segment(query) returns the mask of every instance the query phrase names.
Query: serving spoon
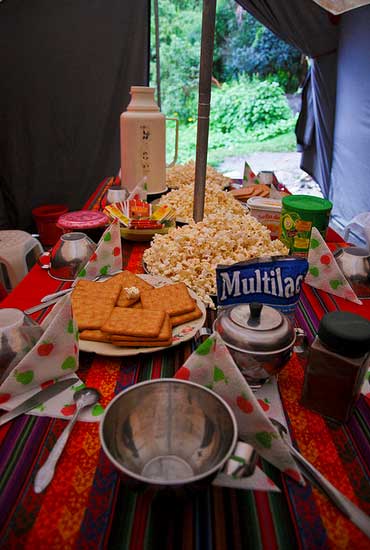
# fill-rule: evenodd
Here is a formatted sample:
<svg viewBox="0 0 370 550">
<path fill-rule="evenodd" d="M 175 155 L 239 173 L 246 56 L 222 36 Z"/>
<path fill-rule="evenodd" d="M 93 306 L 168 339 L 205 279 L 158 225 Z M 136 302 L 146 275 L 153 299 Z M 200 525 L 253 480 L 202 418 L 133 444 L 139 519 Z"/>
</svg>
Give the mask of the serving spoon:
<svg viewBox="0 0 370 550">
<path fill-rule="evenodd" d="M 303 474 L 311 483 L 314 482 L 348 519 L 349 519 L 370 538 L 370 517 L 367 515 L 334 486 L 288 441 L 287 436 L 288 432 L 285 426 L 275 419 L 271 418 L 269 419 L 277 428 L 282 439 L 293 456 L 297 461 Z"/>
<path fill-rule="evenodd" d="M 98 402 L 101 396 L 98 390 L 94 388 L 87 387 L 80 390 L 76 391 L 73 397 L 76 404 L 76 410 L 72 418 L 60 436 L 44 464 L 38 471 L 35 477 L 34 484 L 34 489 L 36 493 L 42 492 L 50 483 L 54 475 L 56 465 L 68 440 L 73 427 L 77 420 L 79 413 L 86 407 L 91 406 Z"/>
</svg>

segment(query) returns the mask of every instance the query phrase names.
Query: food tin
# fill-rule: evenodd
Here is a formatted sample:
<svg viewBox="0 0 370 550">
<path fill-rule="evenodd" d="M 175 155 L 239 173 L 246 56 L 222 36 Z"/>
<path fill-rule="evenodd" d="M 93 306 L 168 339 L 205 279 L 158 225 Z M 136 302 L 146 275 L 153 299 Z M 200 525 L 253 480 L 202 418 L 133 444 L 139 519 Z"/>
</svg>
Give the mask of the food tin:
<svg viewBox="0 0 370 550">
<path fill-rule="evenodd" d="M 306 195 L 289 195 L 282 198 L 282 207 L 279 238 L 289 249 L 291 254 L 302 256 L 307 256 L 309 249 L 311 231 L 313 226 L 317 228 L 325 240 L 326 232 L 328 227 L 330 214 L 332 208 L 332 204 L 329 200 L 314 196 Z"/>
<path fill-rule="evenodd" d="M 281 212 L 282 208 L 282 203 L 281 199 L 277 199 L 258 197 L 252 197 L 247 200 L 247 205 L 250 210 L 250 214 L 264 225 L 270 230 L 272 238 L 277 238 L 279 234 Z"/>
</svg>

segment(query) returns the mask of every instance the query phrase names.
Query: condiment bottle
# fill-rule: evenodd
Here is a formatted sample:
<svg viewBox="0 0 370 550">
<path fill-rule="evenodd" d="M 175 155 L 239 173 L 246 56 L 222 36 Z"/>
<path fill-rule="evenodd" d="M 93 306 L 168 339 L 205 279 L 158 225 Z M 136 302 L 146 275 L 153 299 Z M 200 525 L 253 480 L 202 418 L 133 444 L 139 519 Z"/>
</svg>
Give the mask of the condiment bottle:
<svg viewBox="0 0 370 550">
<path fill-rule="evenodd" d="M 302 404 L 308 408 L 338 422 L 343 423 L 349 419 L 358 398 L 369 366 L 370 334 L 370 321 L 358 315 L 346 312 L 331 312 L 324 315 L 320 323 L 317 335 L 310 349 L 305 375 L 302 398 Z"/>
</svg>

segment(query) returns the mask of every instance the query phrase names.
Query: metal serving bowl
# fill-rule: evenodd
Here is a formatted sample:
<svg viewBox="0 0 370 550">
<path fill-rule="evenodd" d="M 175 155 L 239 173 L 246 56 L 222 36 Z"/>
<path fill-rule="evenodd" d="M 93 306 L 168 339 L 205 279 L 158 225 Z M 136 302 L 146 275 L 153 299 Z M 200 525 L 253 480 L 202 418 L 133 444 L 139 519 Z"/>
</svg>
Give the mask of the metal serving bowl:
<svg viewBox="0 0 370 550">
<path fill-rule="evenodd" d="M 367 249 L 359 247 L 346 247 L 337 250 L 334 255 L 337 262 L 344 275 L 356 294 L 360 298 L 366 298 L 370 296 L 370 253 Z"/>
<path fill-rule="evenodd" d="M 44 254 L 39 260 L 41 267 L 48 269 L 51 276 L 59 280 L 73 281 L 92 255 L 96 248 L 96 244 L 84 233 L 80 232 L 73 232 L 63 234 L 51 251 Z M 48 256 L 50 263 L 43 263 L 43 260 Z"/>
<path fill-rule="evenodd" d="M 233 451 L 237 437 L 237 425 L 233 412 L 223 399 L 207 388 L 188 381 L 172 379 L 159 379 L 137 384 L 123 391 L 110 402 L 100 426 L 100 438 L 103 449 L 108 458 L 118 469 L 125 481 L 138 488 L 148 487 L 163 488 L 181 488 L 209 483 L 225 463 Z"/>
</svg>

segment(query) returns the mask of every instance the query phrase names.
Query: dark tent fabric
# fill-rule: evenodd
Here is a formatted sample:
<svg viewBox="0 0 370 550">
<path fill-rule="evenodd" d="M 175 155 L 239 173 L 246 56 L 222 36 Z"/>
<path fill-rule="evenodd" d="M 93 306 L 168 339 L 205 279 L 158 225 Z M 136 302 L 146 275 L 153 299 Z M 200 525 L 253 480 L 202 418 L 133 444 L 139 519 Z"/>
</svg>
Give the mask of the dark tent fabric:
<svg viewBox="0 0 370 550">
<path fill-rule="evenodd" d="M 302 97 L 303 101 L 301 113 L 297 125 L 297 141 L 302 154 L 301 167 L 313 177 L 322 190 L 324 195 L 328 195 L 328 184 L 330 177 L 335 112 L 336 52 L 338 41 L 338 28 L 336 24 L 337 20 L 311 0 L 283 0 L 237 0 L 237 2 L 279 37 L 294 46 L 310 58 L 311 67 L 306 80 Z"/>
<path fill-rule="evenodd" d="M 338 65 L 336 119 L 334 136 L 333 157 L 329 197 L 333 204 L 332 218 L 335 225 L 341 230 L 355 216 L 362 212 L 370 211 L 370 71 L 370 6 L 365 6 L 342 15 L 338 55 Z"/>
<path fill-rule="evenodd" d="M 121 0 L 61 0 L 57 3 L 46 0 L 11 0 L 0 3 L 0 228 L 28 229 L 32 223 L 31 208 L 46 203 L 66 203 L 71 210 L 80 208 L 103 177 L 117 174 L 120 166 L 119 114 L 128 106 L 130 85 L 148 85 L 150 0 L 125 1 Z"/>
</svg>

